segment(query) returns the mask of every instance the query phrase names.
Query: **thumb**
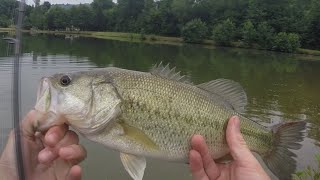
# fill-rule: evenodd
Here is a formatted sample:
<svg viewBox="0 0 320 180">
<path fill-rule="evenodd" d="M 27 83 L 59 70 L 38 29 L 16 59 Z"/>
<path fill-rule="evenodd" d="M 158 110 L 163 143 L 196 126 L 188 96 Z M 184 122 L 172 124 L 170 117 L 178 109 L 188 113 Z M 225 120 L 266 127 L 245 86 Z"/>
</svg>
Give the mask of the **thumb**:
<svg viewBox="0 0 320 180">
<path fill-rule="evenodd" d="M 230 152 L 235 161 L 244 162 L 242 161 L 247 161 L 251 159 L 255 159 L 255 158 L 247 146 L 247 145 L 240 131 L 240 122 L 239 117 L 235 116 L 234 116 L 229 120 L 226 132 L 226 138 L 229 148 L 230 148 Z"/>
<path fill-rule="evenodd" d="M 33 139 L 36 131 L 35 127 L 35 123 L 36 123 L 35 119 L 39 118 L 40 114 L 35 111 L 36 110 L 31 110 L 24 118 L 21 123 L 21 125 L 20 130 L 22 131 L 22 135 L 24 135 L 26 137 Z"/>
</svg>

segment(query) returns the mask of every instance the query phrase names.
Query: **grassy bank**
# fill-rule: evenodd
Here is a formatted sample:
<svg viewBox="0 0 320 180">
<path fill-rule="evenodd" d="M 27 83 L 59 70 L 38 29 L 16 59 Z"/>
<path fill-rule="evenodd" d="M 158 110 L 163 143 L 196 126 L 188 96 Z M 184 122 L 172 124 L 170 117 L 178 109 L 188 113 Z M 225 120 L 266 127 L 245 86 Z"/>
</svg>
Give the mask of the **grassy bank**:
<svg viewBox="0 0 320 180">
<path fill-rule="evenodd" d="M 0 32 L 10 32 L 15 30 L 11 28 L 0 28 Z"/>
<path fill-rule="evenodd" d="M 184 39 L 175 37 L 170 37 L 151 35 L 145 35 L 133 33 L 129 33 L 111 32 L 91 32 L 91 36 L 94 37 L 104 39 L 108 39 L 121 40 L 130 41 L 139 42 L 143 41 L 149 43 L 169 44 L 182 44 Z"/>
<path fill-rule="evenodd" d="M 63 35 L 67 34 L 74 35 L 97 38 L 102 39 L 107 39 L 124 41 L 137 42 L 142 42 L 156 44 L 165 44 L 180 45 L 184 44 L 183 39 L 178 37 L 171 37 L 152 35 L 145 35 L 134 33 L 109 32 L 104 32 L 82 31 L 79 32 L 75 31 L 50 31 L 36 30 L 38 31 L 23 30 L 24 32 L 28 32 L 34 34 L 54 34 Z M 316 56 L 320 56 L 320 51 L 318 50 L 314 50 L 299 48 L 296 53 L 296 54 L 300 54 Z M 210 40 L 206 40 L 201 44 L 209 48 L 214 48 L 215 46 L 214 41 Z M 15 30 L 11 28 L 0 28 L 0 32 L 11 32 Z M 235 44 L 235 47 L 239 48 L 240 47 Z"/>
<path fill-rule="evenodd" d="M 297 53 L 301 54 L 305 54 L 310 55 L 320 56 L 320 51 L 319 50 L 315 50 L 305 49 L 299 48 L 297 51 Z"/>
</svg>

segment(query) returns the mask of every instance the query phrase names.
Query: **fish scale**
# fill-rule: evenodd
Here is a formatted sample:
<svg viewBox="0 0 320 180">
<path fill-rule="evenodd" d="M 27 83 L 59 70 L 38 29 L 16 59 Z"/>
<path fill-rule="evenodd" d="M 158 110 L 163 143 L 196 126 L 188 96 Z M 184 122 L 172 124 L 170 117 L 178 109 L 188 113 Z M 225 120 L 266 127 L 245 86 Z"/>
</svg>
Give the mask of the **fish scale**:
<svg viewBox="0 0 320 180">
<path fill-rule="evenodd" d="M 127 124 L 139 129 L 147 135 L 161 150 L 170 155 L 175 154 L 174 158 L 186 162 L 188 153 L 190 149 L 190 138 L 195 134 L 201 134 L 206 138 L 211 155 L 216 158 L 220 158 L 229 152 L 225 138 L 225 133 L 221 133 L 225 128 L 228 118 L 237 113 L 222 108 L 208 98 L 208 94 L 187 84 L 178 84 L 165 78 L 153 76 L 149 74 L 144 74 L 138 73 L 133 75 L 119 76 L 115 75 L 114 82 L 120 95 L 124 99 L 122 110 L 123 110 L 121 118 Z M 249 146 L 255 147 L 255 142 L 266 147 L 264 150 L 260 147 L 255 149 L 263 153 L 271 147 L 267 140 L 271 141 L 271 132 L 266 131 L 263 142 L 257 142 L 261 139 L 252 138 L 250 132 L 260 132 L 255 134 L 261 134 L 261 128 L 257 129 L 257 125 L 251 122 L 243 117 L 241 121 L 249 121 L 248 123 L 242 123 L 242 127 L 247 129 L 247 138 L 245 133 L 245 139 L 255 141 L 248 141 Z M 150 121 L 154 124 L 153 128 L 149 128 Z"/>
</svg>

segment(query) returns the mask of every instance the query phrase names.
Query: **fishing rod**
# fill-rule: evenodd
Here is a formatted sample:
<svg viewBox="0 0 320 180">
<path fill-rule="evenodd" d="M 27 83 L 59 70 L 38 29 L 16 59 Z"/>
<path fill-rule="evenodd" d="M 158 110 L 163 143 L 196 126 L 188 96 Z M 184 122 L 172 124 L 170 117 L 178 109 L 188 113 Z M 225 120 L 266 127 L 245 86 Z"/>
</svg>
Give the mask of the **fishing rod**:
<svg viewBox="0 0 320 180">
<path fill-rule="evenodd" d="M 18 173 L 18 176 L 19 180 L 25 180 L 24 165 L 22 151 L 21 137 L 20 124 L 20 61 L 21 45 L 22 31 L 22 27 L 24 12 L 25 0 L 20 0 L 18 11 L 18 17 L 16 27 L 16 38 L 14 39 L 15 45 L 15 56 L 13 70 L 13 101 L 12 105 L 13 111 L 13 126 L 15 130 L 15 143 L 16 163 Z"/>
</svg>

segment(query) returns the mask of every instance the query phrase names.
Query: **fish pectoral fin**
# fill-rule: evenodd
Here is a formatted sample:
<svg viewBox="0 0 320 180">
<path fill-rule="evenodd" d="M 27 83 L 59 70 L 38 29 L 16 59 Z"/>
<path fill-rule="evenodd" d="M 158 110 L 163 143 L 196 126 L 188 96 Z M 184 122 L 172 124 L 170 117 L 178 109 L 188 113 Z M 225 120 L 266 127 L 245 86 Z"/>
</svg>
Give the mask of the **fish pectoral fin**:
<svg viewBox="0 0 320 180">
<path fill-rule="evenodd" d="M 120 153 L 120 157 L 123 165 L 126 170 L 134 180 L 141 180 L 143 179 L 144 173 L 146 166 L 146 161 L 145 157 L 128 154 L 124 153 Z"/>
<path fill-rule="evenodd" d="M 226 79 L 217 79 L 208 82 L 197 85 L 197 87 L 208 92 L 212 94 L 213 97 L 220 97 L 225 103 L 224 105 L 228 108 L 230 108 L 240 113 L 244 113 L 244 109 L 247 104 L 247 96 L 240 84 L 234 81 Z"/>
<path fill-rule="evenodd" d="M 147 136 L 144 132 L 137 128 L 131 126 L 124 123 L 122 123 L 120 124 L 124 131 L 125 136 L 129 139 L 143 147 L 150 150 L 157 150 L 158 148 L 158 147 L 154 141 Z"/>
<path fill-rule="evenodd" d="M 233 160 L 233 158 L 230 153 L 228 154 L 227 154 L 224 156 L 215 160 L 213 160 L 217 163 L 227 163 Z"/>
</svg>

